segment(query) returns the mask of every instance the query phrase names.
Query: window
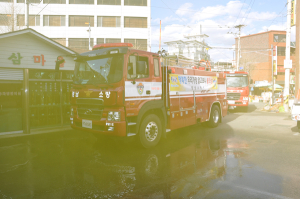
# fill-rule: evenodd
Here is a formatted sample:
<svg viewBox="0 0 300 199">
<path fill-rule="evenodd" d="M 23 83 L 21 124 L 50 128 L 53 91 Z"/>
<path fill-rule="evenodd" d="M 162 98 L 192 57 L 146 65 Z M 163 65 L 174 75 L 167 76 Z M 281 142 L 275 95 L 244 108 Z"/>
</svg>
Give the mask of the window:
<svg viewBox="0 0 300 199">
<path fill-rule="evenodd" d="M 94 4 L 94 0 L 69 0 L 69 4 Z"/>
<path fill-rule="evenodd" d="M 53 15 L 44 15 L 43 21 L 43 25 L 46 26 L 65 26 L 65 16 Z"/>
<path fill-rule="evenodd" d="M 98 0 L 97 3 L 99 5 L 121 5 L 121 0 Z"/>
<path fill-rule="evenodd" d="M 154 73 L 155 77 L 159 77 L 160 76 L 159 63 L 158 59 L 154 59 Z"/>
<path fill-rule="evenodd" d="M 43 0 L 43 3 L 46 4 L 66 4 L 66 0 Z"/>
<path fill-rule="evenodd" d="M 66 38 L 52 38 L 52 40 L 56 41 L 56 42 L 61 44 L 65 46 L 66 46 Z"/>
<path fill-rule="evenodd" d="M 120 18 L 122 17 L 112 16 L 98 16 L 97 25 L 99 27 L 120 27 Z"/>
<path fill-rule="evenodd" d="M 147 0 L 125 0 L 124 3 L 125 6 L 147 6 Z"/>
<path fill-rule="evenodd" d="M 105 38 L 107 39 L 103 38 L 97 38 L 97 44 L 112 43 L 121 43 L 121 39 L 117 38 Z"/>
<path fill-rule="evenodd" d="M 274 34 L 274 42 L 284 42 L 285 44 L 286 40 L 286 35 L 284 34 Z"/>
<path fill-rule="evenodd" d="M 25 15 L 17 15 L 17 26 L 25 26 Z"/>
<path fill-rule="evenodd" d="M 147 39 L 124 39 L 124 43 L 131 43 L 133 44 L 133 48 L 135 49 L 147 51 Z"/>
<path fill-rule="evenodd" d="M 30 3 L 36 3 L 38 4 L 42 1 L 40 0 L 30 0 Z M 17 3 L 25 3 L 25 0 L 17 0 Z M 9 0 L 11 1 L 13 0 Z"/>
<path fill-rule="evenodd" d="M 277 56 L 285 56 L 285 53 L 286 47 L 277 47 Z"/>
<path fill-rule="evenodd" d="M 104 44 L 104 38 L 97 38 L 97 44 Z"/>
<path fill-rule="evenodd" d="M 106 43 L 121 43 L 121 39 L 113 38 L 106 38 L 105 44 Z"/>
<path fill-rule="evenodd" d="M 127 76 L 128 79 L 138 79 L 150 77 L 149 76 L 148 58 L 147 57 L 135 56 L 131 55 L 133 56 L 130 56 L 128 61 Z"/>
<path fill-rule="evenodd" d="M 82 27 L 88 27 L 90 22 L 90 26 L 93 27 L 94 25 L 94 16 L 69 16 L 69 26 Z"/>
<path fill-rule="evenodd" d="M 145 17 L 124 17 L 125 25 L 124 27 L 127 28 L 147 28 L 147 18 Z"/>
<path fill-rule="evenodd" d="M 124 55 L 122 54 L 115 54 L 113 55 L 107 55 L 96 58 L 85 59 L 75 63 L 75 70 L 74 75 L 75 73 L 74 83 L 77 84 L 105 84 L 114 83 L 119 81 L 122 79 L 123 75 Z"/>
<path fill-rule="evenodd" d="M 89 39 L 87 38 L 69 38 L 69 46 L 67 47 L 74 49 L 76 51 L 78 51 L 85 50 L 85 51 L 89 50 Z M 93 38 L 91 38 L 90 41 L 90 46 L 93 47 Z"/>
<path fill-rule="evenodd" d="M 7 26 L 11 24 L 12 20 L 12 15 L 8 14 L 0 14 L 0 26 Z"/>
<path fill-rule="evenodd" d="M 40 17 L 39 15 L 35 16 L 37 15 L 29 15 L 29 26 L 40 26 Z M 25 26 L 25 15 L 17 15 L 17 26 Z"/>
</svg>

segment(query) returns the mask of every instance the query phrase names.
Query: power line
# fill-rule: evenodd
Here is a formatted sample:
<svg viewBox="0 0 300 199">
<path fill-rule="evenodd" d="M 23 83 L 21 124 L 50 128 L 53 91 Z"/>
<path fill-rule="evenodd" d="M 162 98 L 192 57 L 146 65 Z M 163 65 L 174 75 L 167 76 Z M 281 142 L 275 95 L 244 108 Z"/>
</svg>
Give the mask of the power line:
<svg viewBox="0 0 300 199">
<path fill-rule="evenodd" d="M 242 10 L 246 0 L 244 0 L 243 4 L 238 15 L 236 20 L 234 24 L 236 24 L 237 21 Z M 232 28 L 231 27 L 229 31 L 231 31 Z"/>
<path fill-rule="evenodd" d="M 36 13 L 36 17 L 43 9 L 44 11 L 44 8 L 46 8 L 48 6 L 51 1 L 52 0 L 49 0 L 48 4 L 41 10 L 37 15 Z"/>
<path fill-rule="evenodd" d="M 253 0 L 252 6 L 251 4 L 252 0 L 251 0 L 250 4 L 250 8 L 248 12 L 246 19 L 245 17 L 243 23 L 245 22 L 245 21 L 248 17 L 254 4 L 255 2 L 255 0 Z"/>
</svg>

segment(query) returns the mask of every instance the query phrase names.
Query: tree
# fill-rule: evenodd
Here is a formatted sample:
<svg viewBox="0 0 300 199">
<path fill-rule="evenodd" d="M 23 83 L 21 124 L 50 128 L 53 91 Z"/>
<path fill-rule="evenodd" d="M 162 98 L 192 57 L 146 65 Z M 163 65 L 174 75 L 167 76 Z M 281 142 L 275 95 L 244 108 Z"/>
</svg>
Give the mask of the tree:
<svg viewBox="0 0 300 199">
<path fill-rule="evenodd" d="M 18 5 L 15 4 L 13 0 L 7 0 L 7 3 L 1 3 L 5 6 L 1 6 L 0 11 L 0 33 L 4 33 L 13 31 L 21 29 L 21 25 L 24 25 L 18 23 L 18 15 L 21 14 L 22 8 L 22 6 Z M 25 15 L 22 12 L 23 16 Z M 19 16 L 19 20 L 20 22 L 20 18 Z"/>
</svg>

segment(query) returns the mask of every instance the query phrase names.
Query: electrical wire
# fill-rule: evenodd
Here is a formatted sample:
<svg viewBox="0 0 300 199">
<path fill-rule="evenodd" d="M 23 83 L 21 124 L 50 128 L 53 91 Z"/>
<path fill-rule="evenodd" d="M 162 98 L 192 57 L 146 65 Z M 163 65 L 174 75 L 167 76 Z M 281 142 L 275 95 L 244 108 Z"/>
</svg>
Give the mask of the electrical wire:
<svg viewBox="0 0 300 199">
<path fill-rule="evenodd" d="M 44 7 L 42 9 L 39 13 L 34 16 L 36 16 L 40 13 L 48 6 L 51 1 L 52 0 L 49 0 L 48 4 Z"/>
</svg>

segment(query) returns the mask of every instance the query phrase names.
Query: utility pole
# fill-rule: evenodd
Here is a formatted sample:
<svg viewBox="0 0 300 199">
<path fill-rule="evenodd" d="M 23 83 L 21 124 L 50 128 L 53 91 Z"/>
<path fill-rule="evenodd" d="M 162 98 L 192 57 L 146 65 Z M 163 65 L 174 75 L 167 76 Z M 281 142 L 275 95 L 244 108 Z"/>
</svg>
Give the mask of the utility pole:
<svg viewBox="0 0 300 199">
<path fill-rule="evenodd" d="M 275 100 L 274 92 L 275 88 L 274 73 L 275 72 L 274 69 L 274 54 L 273 43 L 271 46 L 272 63 L 271 66 L 272 64 L 272 101 L 271 105 L 275 104 L 274 100 Z"/>
<path fill-rule="evenodd" d="M 91 36 L 91 31 L 90 22 L 86 23 L 88 22 L 84 23 L 89 25 L 89 29 L 86 31 L 89 32 L 89 42 L 88 47 L 89 45 L 89 50 L 91 50 L 90 40 Z"/>
<path fill-rule="evenodd" d="M 236 68 L 237 72 L 239 70 L 240 60 L 240 51 L 241 47 L 240 42 L 241 28 L 245 26 L 246 25 L 239 24 L 241 25 L 237 25 L 232 28 L 237 28 L 239 29 L 238 38 L 238 46 L 236 58 Z M 235 33 L 229 32 L 226 34 L 233 34 L 237 35 Z"/>
<path fill-rule="evenodd" d="M 286 100 L 289 96 L 289 92 L 290 70 L 292 67 L 292 62 L 290 59 L 290 49 L 291 25 L 291 0 L 288 0 L 287 3 L 287 23 L 286 40 L 286 57 L 284 61 L 285 75 L 285 82 L 284 93 L 284 97 Z M 289 108 L 288 104 L 284 104 L 285 112 L 288 112 L 288 108 Z"/>
<path fill-rule="evenodd" d="M 300 18 L 300 3 L 296 3 L 296 63 L 295 80 L 295 103 L 299 103 L 299 102 L 296 96 L 300 87 L 300 53 L 300 34 L 300 28 L 299 24 Z"/>
<path fill-rule="evenodd" d="M 237 72 L 239 70 L 240 60 L 240 40 L 241 28 L 245 26 L 243 25 L 238 25 L 233 28 L 238 28 L 239 29 L 238 40 L 238 45 L 237 60 Z"/>
<path fill-rule="evenodd" d="M 25 0 L 25 7 L 26 5 L 25 12 L 25 23 L 27 24 L 24 24 L 28 27 L 26 28 L 29 28 L 29 8 L 30 0 Z"/>
</svg>

